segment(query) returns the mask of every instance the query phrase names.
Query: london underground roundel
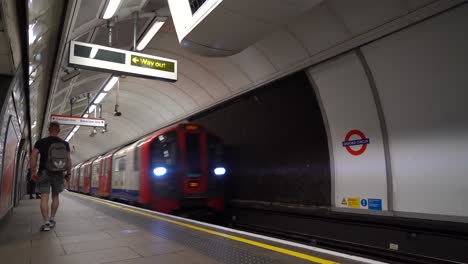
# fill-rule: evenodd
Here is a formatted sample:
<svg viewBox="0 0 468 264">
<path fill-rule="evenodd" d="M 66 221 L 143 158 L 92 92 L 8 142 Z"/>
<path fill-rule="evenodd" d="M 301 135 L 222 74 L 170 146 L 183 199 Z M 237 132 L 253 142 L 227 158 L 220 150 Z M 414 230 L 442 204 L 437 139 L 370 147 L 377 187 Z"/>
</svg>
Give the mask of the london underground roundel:
<svg viewBox="0 0 468 264">
<path fill-rule="evenodd" d="M 369 140 L 362 131 L 355 129 L 354 130 L 350 130 L 346 135 L 345 137 L 345 141 L 342 142 L 343 147 L 345 147 L 347 151 L 351 154 L 355 156 L 358 156 L 364 153 L 367 147 L 367 146 L 370 142 Z M 350 138 L 354 136 L 356 136 L 360 139 L 352 140 Z M 359 148 L 354 147 L 356 148 L 350 148 L 353 146 L 359 146 Z"/>
</svg>

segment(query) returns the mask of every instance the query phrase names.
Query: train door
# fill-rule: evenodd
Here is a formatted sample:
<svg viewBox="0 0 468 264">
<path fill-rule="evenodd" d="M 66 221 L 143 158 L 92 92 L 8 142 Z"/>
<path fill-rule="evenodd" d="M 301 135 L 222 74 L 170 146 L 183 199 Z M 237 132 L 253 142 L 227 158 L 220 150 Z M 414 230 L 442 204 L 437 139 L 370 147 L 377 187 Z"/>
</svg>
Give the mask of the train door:
<svg viewBox="0 0 468 264">
<path fill-rule="evenodd" d="M 98 195 L 102 197 L 110 197 L 111 191 L 111 187 L 112 167 L 112 155 L 107 155 L 109 156 L 105 156 L 102 160 L 102 164 L 99 179 Z"/>
<path fill-rule="evenodd" d="M 86 172 L 86 165 L 84 164 L 83 163 L 80 167 L 79 172 L 80 170 L 79 176 L 80 174 L 78 181 L 78 189 L 77 187 L 78 192 L 82 193 L 84 189 L 84 180 Z"/>
<path fill-rule="evenodd" d="M 102 162 L 102 158 L 99 158 L 92 162 L 91 183 L 91 187 L 90 191 L 91 195 L 95 196 L 98 192 L 99 182 L 99 173 L 101 169 Z"/>
<path fill-rule="evenodd" d="M 186 197 L 194 197 L 206 193 L 207 183 L 207 170 L 206 147 L 206 133 L 199 130 L 197 126 L 191 125 L 193 128 L 188 130 L 188 128 L 180 133 L 180 146 L 181 162 L 183 170 L 182 174 L 183 176 L 183 190 Z"/>
</svg>

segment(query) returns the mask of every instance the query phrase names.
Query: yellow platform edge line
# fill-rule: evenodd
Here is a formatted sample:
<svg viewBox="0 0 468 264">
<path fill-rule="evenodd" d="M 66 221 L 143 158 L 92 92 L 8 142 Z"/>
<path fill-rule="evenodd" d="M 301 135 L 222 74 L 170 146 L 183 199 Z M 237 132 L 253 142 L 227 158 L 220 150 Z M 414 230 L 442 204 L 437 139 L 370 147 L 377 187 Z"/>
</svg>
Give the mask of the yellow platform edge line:
<svg viewBox="0 0 468 264">
<path fill-rule="evenodd" d="M 126 211 L 156 219 L 174 224 L 218 236 L 226 238 L 247 244 L 258 247 L 266 249 L 287 255 L 302 259 L 316 263 L 323 264 L 339 264 L 336 262 L 309 255 L 291 250 L 267 244 L 244 238 L 215 231 L 205 228 L 193 225 L 170 219 L 127 207 L 118 205 L 104 201 L 94 198 L 70 192 L 68 193 L 81 198 L 90 200 L 99 203 Z"/>
</svg>

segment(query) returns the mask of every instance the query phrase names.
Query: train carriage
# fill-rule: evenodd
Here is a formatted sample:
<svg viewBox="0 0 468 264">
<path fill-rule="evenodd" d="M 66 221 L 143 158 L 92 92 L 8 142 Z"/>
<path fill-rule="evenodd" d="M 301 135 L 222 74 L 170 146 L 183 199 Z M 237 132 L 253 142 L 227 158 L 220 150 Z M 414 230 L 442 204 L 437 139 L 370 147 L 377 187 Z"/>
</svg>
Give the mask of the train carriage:
<svg viewBox="0 0 468 264">
<path fill-rule="evenodd" d="M 112 151 L 99 157 L 88 160 L 75 167 L 72 180 L 77 183 L 77 187 L 71 189 L 87 194 L 134 203 L 150 209 L 166 213 L 177 213 L 201 209 L 211 211 L 220 211 L 224 209 L 224 187 L 226 170 L 223 159 L 223 150 L 221 142 L 217 137 L 209 133 L 200 125 L 188 123 L 175 125 L 155 132 L 150 135 L 131 144 Z"/>
</svg>

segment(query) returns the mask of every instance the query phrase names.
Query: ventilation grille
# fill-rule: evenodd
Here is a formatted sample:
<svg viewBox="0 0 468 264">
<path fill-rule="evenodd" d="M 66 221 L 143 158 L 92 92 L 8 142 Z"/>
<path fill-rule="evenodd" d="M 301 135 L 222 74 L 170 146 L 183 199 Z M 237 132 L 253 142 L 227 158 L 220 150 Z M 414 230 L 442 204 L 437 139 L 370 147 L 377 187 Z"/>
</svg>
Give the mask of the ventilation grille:
<svg viewBox="0 0 468 264">
<path fill-rule="evenodd" d="M 191 8 L 192 14 L 195 14 L 206 1 L 207 0 L 189 0 L 189 3 Z"/>
</svg>

